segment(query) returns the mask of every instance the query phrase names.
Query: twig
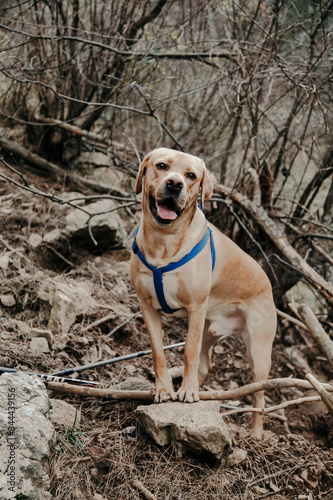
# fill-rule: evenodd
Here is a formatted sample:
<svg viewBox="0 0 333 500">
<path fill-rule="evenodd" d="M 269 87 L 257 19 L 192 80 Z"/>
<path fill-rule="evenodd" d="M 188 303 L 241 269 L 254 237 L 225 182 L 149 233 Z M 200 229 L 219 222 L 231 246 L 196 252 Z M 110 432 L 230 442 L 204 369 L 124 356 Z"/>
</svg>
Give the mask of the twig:
<svg viewBox="0 0 333 500">
<path fill-rule="evenodd" d="M 262 500 L 270 497 L 275 496 L 278 494 L 280 494 L 285 491 L 288 490 L 290 490 L 291 487 L 290 486 L 286 486 L 282 488 L 275 491 L 266 493 L 257 497 L 257 500 Z"/>
<path fill-rule="evenodd" d="M 139 479 L 133 479 L 132 481 L 132 485 L 139 491 L 141 492 L 146 499 L 151 500 L 157 500 L 157 497 L 150 492 L 143 484 Z"/>
<path fill-rule="evenodd" d="M 266 408 L 257 408 L 251 407 L 239 408 L 232 410 L 223 413 L 223 417 L 228 416 L 234 414 L 245 412 L 255 412 L 263 414 L 275 412 L 290 406 L 302 404 L 311 402 L 320 401 L 320 396 L 311 396 L 309 397 L 304 397 L 293 400 L 283 402 L 283 403 Z M 287 418 L 282 417 L 284 421 Z"/>
<path fill-rule="evenodd" d="M 333 265 L 333 258 L 322 248 L 314 241 L 311 241 L 312 246 L 322 255 L 328 260 L 329 263 Z"/>
<path fill-rule="evenodd" d="M 96 321 L 83 328 L 81 331 L 83 333 L 111 319 L 114 319 L 116 316 L 114 312 L 112 312 Z"/>
<path fill-rule="evenodd" d="M 332 414 L 333 416 L 333 398 L 323 386 L 313 375 L 307 373 L 306 377 L 310 382 L 314 388 L 318 393 L 323 401 L 327 407 L 331 415 Z"/>
<path fill-rule="evenodd" d="M 299 326 L 305 330 L 307 330 L 307 328 L 304 323 L 295 318 L 294 318 L 286 313 L 277 309 L 276 310 L 278 315 Z"/>
<path fill-rule="evenodd" d="M 62 260 L 71 267 L 74 268 L 77 266 L 72 262 L 65 258 L 63 255 L 50 245 L 49 244 L 45 244 L 45 247 L 52 251 L 53 252 Z"/>
<path fill-rule="evenodd" d="M 317 343 L 325 356 L 327 358 L 331 365 L 333 365 L 333 343 L 329 336 L 325 331 L 316 317 L 312 310 L 305 304 L 297 305 L 299 304 L 293 304 L 296 308 L 298 316 L 301 318 L 306 325 L 313 338 Z"/>
<path fill-rule="evenodd" d="M 117 326 L 106 335 L 104 336 L 104 340 L 108 339 L 110 337 L 117 331 L 127 324 L 134 318 L 139 315 L 142 314 L 140 310 L 129 317 L 126 321 L 121 324 Z"/>
</svg>

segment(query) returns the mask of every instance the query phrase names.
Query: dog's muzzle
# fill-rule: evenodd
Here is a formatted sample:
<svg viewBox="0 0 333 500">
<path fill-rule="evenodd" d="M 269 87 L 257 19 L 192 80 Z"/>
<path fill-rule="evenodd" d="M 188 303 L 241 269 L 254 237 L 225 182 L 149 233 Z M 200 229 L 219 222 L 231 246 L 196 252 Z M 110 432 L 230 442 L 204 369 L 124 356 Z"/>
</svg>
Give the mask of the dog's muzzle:
<svg viewBox="0 0 333 500">
<path fill-rule="evenodd" d="M 179 176 L 175 175 L 174 176 L 167 178 L 161 192 L 159 192 L 158 199 L 154 198 L 151 194 L 149 197 L 149 204 L 150 210 L 156 221 L 159 225 L 165 225 L 169 224 L 180 217 L 184 211 L 185 207 L 182 208 L 183 204 L 182 195 L 184 195 L 184 182 Z"/>
<path fill-rule="evenodd" d="M 182 214 L 186 208 L 178 209 L 175 201 L 172 197 L 168 197 L 158 201 L 151 195 L 149 197 L 149 207 L 152 214 L 154 218 L 159 225 L 167 225 L 179 218 Z"/>
</svg>

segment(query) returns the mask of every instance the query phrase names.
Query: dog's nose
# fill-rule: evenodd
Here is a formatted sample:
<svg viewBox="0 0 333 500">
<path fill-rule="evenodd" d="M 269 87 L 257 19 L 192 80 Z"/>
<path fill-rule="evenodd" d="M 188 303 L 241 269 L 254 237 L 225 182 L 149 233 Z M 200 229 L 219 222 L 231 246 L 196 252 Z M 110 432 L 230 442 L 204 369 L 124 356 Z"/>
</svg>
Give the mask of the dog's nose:
<svg viewBox="0 0 333 500">
<path fill-rule="evenodd" d="M 180 177 L 172 177 L 168 179 L 167 180 L 166 185 L 168 190 L 171 192 L 175 193 L 179 192 L 183 189 L 184 185 L 182 181 L 178 178 Z"/>
</svg>

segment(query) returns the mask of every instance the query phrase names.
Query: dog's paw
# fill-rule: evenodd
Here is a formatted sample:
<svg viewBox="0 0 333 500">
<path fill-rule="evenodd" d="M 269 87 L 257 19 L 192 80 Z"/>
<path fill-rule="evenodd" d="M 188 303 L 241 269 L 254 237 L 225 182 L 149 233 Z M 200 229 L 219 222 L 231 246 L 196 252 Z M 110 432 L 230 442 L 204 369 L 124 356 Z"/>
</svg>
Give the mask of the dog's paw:
<svg viewBox="0 0 333 500">
<path fill-rule="evenodd" d="M 194 388 L 190 386 L 189 387 L 185 387 L 181 386 L 177 393 L 178 399 L 179 401 L 184 402 L 191 403 L 199 401 L 199 390 Z"/>
<path fill-rule="evenodd" d="M 165 389 L 158 389 L 160 390 L 156 390 L 154 400 L 155 403 L 162 403 L 167 402 L 171 400 L 173 401 L 177 400 L 177 395 L 172 391 L 168 391 Z"/>
</svg>

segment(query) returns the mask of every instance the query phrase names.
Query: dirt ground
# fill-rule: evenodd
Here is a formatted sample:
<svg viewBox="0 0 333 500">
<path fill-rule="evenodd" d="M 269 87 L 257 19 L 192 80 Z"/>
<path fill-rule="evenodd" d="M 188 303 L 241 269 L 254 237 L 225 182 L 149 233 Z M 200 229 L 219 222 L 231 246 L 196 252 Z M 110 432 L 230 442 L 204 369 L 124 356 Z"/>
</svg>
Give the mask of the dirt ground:
<svg viewBox="0 0 333 500">
<path fill-rule="evenodd" d="M 85 499 L 90 500 L 116 499 L 123 500 L 144 498 L 137 485 L 137 480 L 158 499 L 178 500 L 233 499 L 333 499 L 333 421 L 321 403 L 293 406 L 267 417 L 264 438 L 259 442 L 251 439 L 248 432 L 250 421 L 249 415 L 227 416 L 235 446 L 248 452 L 245 460 L 236 466 L 227 468 L 204 462 L 196 455 L 177 460 L 172 448 L 159 448 L 138 428 L 134 411 L 137 405 L 133 402 L 109 402 L 55 394 L 51 397 L 63 399 L 82 411 L 81 423 L 69 431 L 57 426 L 57 443 L 50 458 L 50 490 L 55 500 Z M 70 209 L 0 180 L 0 295 L 14 296 L 15 304 L 0 307 L 0 365 L 26 371 L 49 373 L 103 359 L 149 349 L 149 340 L 141 317 L 137 316 L 104 341 L 104 336 L 140 309 L 129 280 L 129 250 L 93 251 L 81 248 L 64 237 L 55 245 L 44 242 L 37 247 L 31 245 L 31 234 L 42 236 L 57 228 L 64 230 L 66 214 Z M 77 317 L 65 346 L 59 345 L 56 336 L 49 353 L 38 355 L 31 354 L 29 339 L 20 321 L 31 327 L 47 328 L 47 312 L 37 293 L 45 280 L 55 278 L 66 283 L 81 283 L 87 286 L 97 306 Z M 290 341 L 320 380 L 332 380 L 332 373 L 322 354 L 293 327 L 285 323 L 280 325 L 274 346 L 271 377 L 304 377 L 305 368 L 294 362 L 285 352 Z M 250 383 L 250 374 L 242 341 L 236 337 L 219 342 L 215 349 L 213 372 L 209 375 L 203 389 L 228 389 Z M 150 355 L 82 373 L 79 377 L 112 385 L 132 377 L 152 380 Z M 184 341 L 186 322 L 167 318 L 164 322 L 165 344 Z M 305 391 L 286 389 L 266 392 L 267 406 L 309 394 Z M 29 181 L 34 187 L 49 193 L 58 194 L 72 189 L 28 173 Z M 120 214 L 129 233 L 138 222 L 138 213 L 123 210 Z M 170 367 L 182 364 L 183 348 L 179 348 L 166 353 Z M 112 311 L 115 317 L 95 327 L 87 328 L 95 321 L 107 315 Z M 251 397 L 241 402 L 251 403 Z"/>
</svg>

